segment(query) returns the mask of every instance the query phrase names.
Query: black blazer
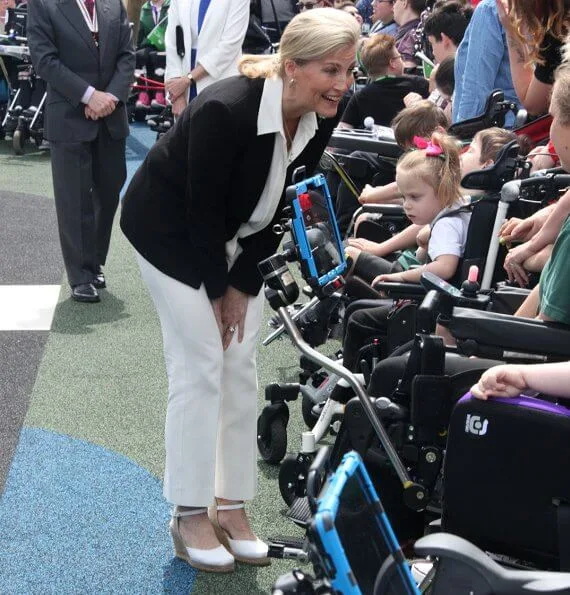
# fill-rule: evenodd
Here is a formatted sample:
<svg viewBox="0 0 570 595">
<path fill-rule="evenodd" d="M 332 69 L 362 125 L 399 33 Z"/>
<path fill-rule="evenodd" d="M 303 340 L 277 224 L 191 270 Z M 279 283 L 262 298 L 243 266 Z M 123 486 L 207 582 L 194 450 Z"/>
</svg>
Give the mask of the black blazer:
<svg viewBox="0 0 570 595">
<path fill-rule="evenodd" d="M 240 76 L 225 79 L 209 86 L 192 101 L 175 126 L 152 148 L 127 189 L 121 215 L 121 228 L 139 253 L 162 272 L 196 289 L 204 283 L 208 296 L 213 299 L 222 296 L 228 285 L 255 296 L 261 288 L 262 280 L 256 264 L 276 251 L 281 239 L 271 231 L 273 224 L 279 221 L 284 203 L 284 191 L 272 222 L 263 230 L 239 241 L 243 250 L 228 274 L 224 244 L 235 236 L 241 224 L 248 221 L 263 191 L 273 156 L 274 134 L 257 136 L 257 120 L 264 80 Z M 321 120 L 315 135 L 287 171 L 286 186 L 292 183 L 291 176 L 295 168 L 305 164 L 308 174 L 315 169 L 337 121 L 335 117 Z"/>
</svg>

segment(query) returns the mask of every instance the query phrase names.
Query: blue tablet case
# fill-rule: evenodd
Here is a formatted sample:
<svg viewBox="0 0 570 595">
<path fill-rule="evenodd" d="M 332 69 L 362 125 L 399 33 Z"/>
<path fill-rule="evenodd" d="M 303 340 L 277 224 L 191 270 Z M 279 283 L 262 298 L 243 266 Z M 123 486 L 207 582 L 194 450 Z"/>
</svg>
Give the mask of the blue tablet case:
<svg viewBox="0 0 570 595">
<path fill-rule="evenodd" d="M 353 451 L 347 453 L 319 497 L 317 511 L 311 523 L 311 529 L 323 568 L 336 592 L 346 595 L 356 595 L 372 593 L 376 575 L 387 558 L 392 557 L 397 568 L 393 575 L 393 593 L 414 595 L 420 593 L 411 574 L 409 567 L 392 529 L 391 525 L 360 456 Z"/>
<path fill-rule="evenodd" d="M 325 178 L 322 173 L 294 184 L 295 196 L 290 196 L 293 208 L 292 227 L 292 233 L 299 252 L 302 269 L 305 277 L 309 283 L 313 282 L 321 287 L 326 285 L 344 273 L 347 267 L 343 246 L 335 215 L 331 197 Z M 316 234 L 320 234 L 325 241 L 329 243 L 336 256 L 336 266 L 322 268 L 315 258 L 315 246 Z"/>
</svg>

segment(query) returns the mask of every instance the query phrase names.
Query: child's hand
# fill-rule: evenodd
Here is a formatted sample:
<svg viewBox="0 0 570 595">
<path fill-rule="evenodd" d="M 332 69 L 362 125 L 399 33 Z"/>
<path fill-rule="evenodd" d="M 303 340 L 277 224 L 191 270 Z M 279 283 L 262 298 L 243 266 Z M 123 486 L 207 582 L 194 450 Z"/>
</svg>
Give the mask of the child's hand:
<svg viewBox="0 0 570 595">
<path fill-rule="evenodd" d="M 379 275 L 373 279 L 372 284 L 373 288 L 378 282 L 398 282 L 402 283 L 405 282 L 402 273 L 392 273 L 390 274 L 385 274 Z"/>
<path fill-rule="evenodd" d="M 490 396 L 505 397 L 514 397 L 519 395 L 527 386 L 521 366 L 511 365 L 499 365 L 488 370 L 482 375 L 478 383 L 471 388 L 471 392 L 473 396 L 479 399 L 486 400 Z"/>
<path fill-rule="evenodd" d="M 360 195 L 359 200 L 360 204 L 366 204 L 370 202 L 374 202 L 373 196 L 375 189 L 376 188 L 368 184 L 366 184 Z"/>
<path fill-rule="evenodd" d="M 418 247 L 427 249 L 431 233 L 431 230 L 429 225 L 424 225 L 417 235 L 416 240 Z"/>
<path fill-rule="evenodd" d="M 356 248 L 362 251 L 374 254 L 379 246 L 379 244 L 375 242 L 362 238 L 348 238 L 348 245 L 352 247 Z"/>
</svg>

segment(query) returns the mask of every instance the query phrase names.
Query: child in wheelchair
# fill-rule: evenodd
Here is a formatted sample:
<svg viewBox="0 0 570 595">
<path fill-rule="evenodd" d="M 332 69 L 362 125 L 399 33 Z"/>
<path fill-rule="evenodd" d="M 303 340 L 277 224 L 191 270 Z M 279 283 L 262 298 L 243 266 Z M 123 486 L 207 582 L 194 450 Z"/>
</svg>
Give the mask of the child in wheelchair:
<svg viewBox="0 0 570 595">
<path fill-rule="evenodd" d="M 338 187 L 335 209 L 340 231 L 344 235 L 348 229 L 354 212 L 363 204 L 371 202 L 390 202 L 401 203 L 401 197 L 395 182 L 395 167 L 392 160 L 387 160 L 378 155 L 362 151 L 355 151 L 350 154 L 351 161 L 366 163 L 365 171 L 360 174 L 364 177 L 353 176 L 358 187 L 363 188 L 358 200 L 342 181 Z M 408 150 L 414 147 L 413 140 L 414 136 L 428 137 L 436 130 L 446 130 L 449 123 L 443 111 L 428 100 L 422 100 L 409 107 L 402 109 L 392 121 L 391 125 L 394 135 L 396 144 L 404 150 Z M 376 200 L 376 196 L 370 196 L 370 191 L 375 189 L 368 185 L 368 181 L 378 186 L 376 190 L 381 191 L 382 200 Z"/>
<path fill-rule="evenodd" d="M 410 225 L 406 229 L 381 243 L 375 242 L 367 238 L 375 235 L 374 230 L 376 217 L 372 214 L 363 213 L 356 219 L 355 230 L 355 237 L 348 240 L 349 246 L 370 254 L 384 258 L 397 251 L 410 249 L 410 245 L 425 250 L 429 239 L 429 226 Z M 509 142 L 518 138 L 512 131 L 494 127 L 478 132 L 475 136 L 467 149 L 460 155 L 461 165 L 461 173 L 463 177 L 473 171 L 482 169 L 493 164 L 501 149 Z M 526 146 L 520 149 L 520 154 L 524 155 L 526 151 Z M 482 192 L 482 191 L 469 192 L 471 197 Z M 413 255 L 405 254 L 408 258 Z"/>
<path fill-rule="evenodd" d="M 346 250 L 354 263 L 352 273 L 369 282 L 376 281 L 418 282 L 424 270 L 429 270 L 445 280 L 451 279 L 455 274 L 459 260 L 463 254 L 470 214 L 460 209 L 466 202 L 460 191 L 461 171 L 459 148 L 454 138 L 435 132 L 429 140 L 419 137 L 414 138 L 417 150 L 407 153 L 399 160 L 396 171 L 396 182 L 403 197 L 403 205 L 406 215 L 412 224 L 422 227 L 429 224 L 431 231 L 427 249 L 419 248 L 411 262 L 409 258 L 392 261 L 358 249 L 352 244 Z M 422 265 L 418 268 L 411 268 L 412 265 Z"/>
</svg>

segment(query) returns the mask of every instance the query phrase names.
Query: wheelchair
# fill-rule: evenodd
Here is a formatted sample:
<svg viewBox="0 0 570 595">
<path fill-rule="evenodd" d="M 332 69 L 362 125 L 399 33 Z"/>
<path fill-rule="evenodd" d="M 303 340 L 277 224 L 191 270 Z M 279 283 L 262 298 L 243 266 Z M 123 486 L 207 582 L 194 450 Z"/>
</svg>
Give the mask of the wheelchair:
<svg viewBox="0 0 570 595">
<path fill-rule="evenodd" d="M 302 411 L 305 422 L 312 431 L 315 441 L 319 442 L 328 432 L 330 427 L 337 433 L 345 404 L 328 398 L 338 378 L 336 374 L 329 376 L 316 368 L 305 358 L 301 359 L 300 384 L 272 384 L 266 387 L 266 399 L 269 403 L 258 418 L 258 445 L 262 458 L 268 463 L 279 463 L 286 454 L 286 429 L 289 415 L 286 403 L 295 400 L 301 391 L 302 397 Z M 488 246 L 494 243 L 494 231 L 504 220 L 504 209 L 501 210 L 498 192 L 504 183 L 515 175 L 518 166 L 516 141 L 505 147 L 494 166 L 478 174 L 474 172 L 465 178 L 464 184 L 487 192 L 485 197 L 472 206 L 473 215 L 463 265 L 459 270 L 455 281 L 458 285 L 465 276 L 464 272 L 472 265 L 487 269 L 494 275 L 499 266 L 496 261 L 497 253 L 488 256 Z M 351 296 L 336 294 L 319 303 L 315 298 L 293 316 L 294 320 L 301 323 L 301 332 L 310 345 L 318 346 L 328 337 L 330 318 L 339 306 L 346 307 L 348 300 L 363 297 L 358 293 L 363 291 L 357 281 L 350 280 L 345 291 Z M 383 348 L 371 357 L 378 359 L 385 357 L 395 349 L 413 338 L 415 321 L 414 306 L 408 305 L 389 320 L 388 341 L 382 340 Z M 297 482 L 289 480 L 296 472 L 295 455 L 290 455 L 283 461 L 280 473 L 282 495 L 287 503 L 291 504 L 298 489 L 288 490 L 287 485 L 295 486 Z M 357 302 L 348 306 L 348 311 L 352 311 L 357 307 L 378 305 L 374 303 Z M 379 297 L 364 284 L 364 297 Z M 323 404 L 323 408 L 317 419 L 313 414 L 313 406 Z M 403 218 L 402 208 L 389 205 L 388 210 L 397 209 Z M 267 344 L 280 331 L 275 331 L 263 344 Z M 304 458 L 302 451 L 296 458 Z M 419 293 L 414 301 L 422 298 Z M 498 236 L 496 246 L 498 252 Z"/>
<path fill-rule="evenodd" d="M 437 490 L 446 438 L 444 430 L 449 422 L 453 396 L 449 382 L 433 374 L 411 373 L 412 393 L 408 401 L 396 397 L 362 398 L 363 392 L 358 382 L 350 372 L 337 369 L 336 364 L 310 348 L 295 329 L 286 308 L 280 305 L 279 311 L 294 343 L 305 354 L 345 377 L 358 395 L 353 401 L 360 408 L 359 427 L 350 444 L 363 458 L 375 485 L 379 486 L 387 513 L 398 537 L 414 539 L 422 535 L 426 520 L 425 509 L 437 516 L 442 510 L 430 511 L 430 490 Z M 459 523 L 469 523 L 469 528 L 480 527 L 475 545 L 486 547 L 492 540 L 483 541 L 481 534 L 494 528 L 492 521 L 480 528 L 481 519 L 490 509 L 482 508 L 475 521 L 471 521 L 477 495 L 488 489 L 482 478 L 495 456 L 495 448 L 487 447 L 485 460 L 474 452 L 470 460 L 478 469 L 471 483 L 468 479 L 471 468 L 462 464 L 465 448 L 458 441 L 447 444 L 444 503 L 443 529 L 457 534 L 463 538 L 442 534 L 430 535 L 419 540 L 415 548 L 419 555 L 431 555 L 435 560 L 435 570 L 429 578 L 431 593 L 464 592 L 465 584 L 482 593 L 518 593 L 521 585 L 531 580 L 532 574 L 505 570 L 472 545 L 466 542 Z M 496 325 L 499 315 L 482 311 L 489 303 L 490 296 L 454 290 L 449 294 L 442 290 L 447 286 L 432 278 L 420 318 L 422 329 L 427 331 L 438 311 L 450 315 L 452 320 L 466 309 L 456 304 L 476 306 L 473 314 L 484 319 L 490 315 Z M 451 418 L 450 436 L 457 431 L 464 442 L 486 434 L 487 424 L 481 420 L 482 415 L 475 416 L 473 407 L 485 407 L 486 403 L 468 401 L 471 407 L 467 425 L 465 419 L 464 399 L 460 399 Z M 548 509 L 539 519 L 533 521 L 534 535 L 541 534 L 543 551 L 533 551 L 535 561 L 549 556 L 555 558 L 560 556 L 557 545 L 553 547 L 553 527 L 563 526 L 556 516 L 557 502 L 540 510 Z M 315 591 L 313 581 L 302 574 L 292 573 L 276 583 L 275 592 L 333 593 L 321 584 Z M 308 541 L 276 540 L 270 544 L 270 554 L 276 557 L 293 557 L 297 554 L 299 561 L 311 557 L 310 532 Z M 414 365 L 421 365 L 419 372 L 434 372 L 442 353 L 437 337 L 433 337 L 430 345 L 429 336 L 420 334 L 418 338 L 422 348 L 422 356 Z M 395 483 L 400 484 L 400 498 L 417 516 L 417 535 L 407 535 L 406 528 L 394 514 L 391 493 Z M 303 503 L 306 513 L 305 526 L 310 525 L 315 491 L 313 469 L 321 455 L 307 472 L 307 498 L 294 504 L 298 510 Z M 564 355 L 560 352 L 563 343 L 555 336 L 552 345 L 546 347 L 544 357 L 550 361 L 569 357 L 569 347 Z M 327 458 L 330 469 L 336 468 L 346 453 L 338 439 Z M 377 593 L 392 592 L 384 589 L 390 584 L 388 569 L 383 567 L 377 580 Z M 520 515 L 507 514 L 510 503 L 506 500 L 495 517 L 509 518 L 511 523 L 520 522 Z M 465 481 L 475 487 L 477 480 L 481 484 L 470 501 L 472 507 L 465 507 L 464 495 L 471 490 L 465 487 Z M 553 593 L 570 591 L 561 590 L 558 581 L 565 578 L 561 575 L 554 575 L 549 577 Z M 494 532 L 495 541 L 502 533 L 503 541 L 513 541 L 505 531 L 505 521 Z M 462 378 L 463 385 L 474 383 L 484 367 Z M 528 535 L 525 543 L 510 543 L 510 553 L 528 548 Z M 566 498 L 570 485 L 563 481 L 563 489 L 556 490 L 557 500 Z M 531 454 L 546 434 L 540 433 L 525 451 Z M 537 501 L 536 489 L 532 487 L 524 497 L 524 503 Z M 512 457 L 522 445 L 516 441 L 505 456 L 499 452 L 501 458 Z M 448 499 L 447 485 L 451 483 L 460 494 Z M 274 282 L 267 293 L 274 306 L 276 286 Z M 508 477 L 514 478 L 524 464 L 523 458 Z M 543 342 L 534 342 L 534 332 L 531 338 L 535 353 L 543 346 Z M 498 476 L 506 471 L 501 464 L 492 472 Z M 538 581 L 546 580 L 547 575 L 540 573 L 533 576 Z M 506 481 L 500 486 L 505 492 L 513 484 Z M 560 452 L 558 440 L 549 450 Z M 563 422 L 570 423 L 570 413 L 567 409 Z M 537 465 L 533 472 L 538 478 L 542 474 Z M 344 424 L 351 418 L 347 407 Z M 456 448 L 455 458 L 451 458 L 450 448 Z M 561 484 L 554 473 L 551 482 Z M 520 324 L 520 320 L 508 320 L 509 324 Z M 536 409 L 531 409 L 530 414 L 536 420 Z M 569 337 L 570 330 L 564 328 L 564 337 Z M 547 592 L 549 581 L 540 586 Z M 513 440 L 513 434 L 507 433 L 506 440 Z M 498 547 L 498 559 L 505 562 Z M 548 564 L 536 565 L 540 568 L 549 568 Z M 538 327 L 553 327 L 546 322 Z M 522 320 L 522 325 L 536 322 Z M 570 584 L 566 581 L 563 588 L 568 589 Z M 457 585 L 449 592 L 450 585 Z M 554 420 L 553 428 L 560 420 Z M 378 469 L 385 471 L 378 475 Z"/>
<path fill-rule="evenodd" d="M 412 328 L 417 332 L 413 349 L 404 373 L 397 386 L 378 392 L 375 376 L 382 375 L 375 369 L 370 378 L 369 394 L 385 403 L 392 415 L 397 408 L 400 418 L 389 417 L 390 435 L 407 464 L 414 467 L 424 486 L 436 491 L 445 445 L 445 432 L 452 403 L 473 384 L 485 369 L 497 363 L 494 359 L 472 361 L 471 369 L 452 373 L 446 370 L 446 356 L 442 338 L 430 336 L 435 328 L 435 313 L 441 312 L 441 304 L 429 301 L 428 295 L 418 310 L 411 314 L 404 308 L 402 316 L 414 316 Z M 478 338 L 488 336 L 488 329 L 498 328 L 497 320 L 507 320 L 514 330 L 521 324 L 520 319 L 490 312 L 480 316 L 472 310 L 463 308 L 454 314 L 448 326 L 458 341 L 458 354 L 507 360 L 523 355 L 531 361 L 538 357 L 552 359 L 557 353 L 548 351 L 546 335 L 531 343 L 532 349 L 525 349 L 515 343 L 500 349 L 487 346 L 475 350 Z M 375 464 L 380 470 L 380 483 L 398 484 L 390 472 L 386 477 L 386 459 L 381 445 L 371 446 L 374 434 L 360 399 L 354 399 L 346 405 L 333 453 L 337 461 L 349 448 L 355 448 L 369 464 Z M 562 187 L 568 186 L 570 178 L 563 174 L 548 174 L 523 180 L 512 181 L 503 185 L 500 198 L 494 205 L 496 216 L 491 221 L 492 236 L 482 238 L 483 243 L 488 246 L 503 221 L 508 208 L 518 199 L 539 207 L 546 198 L 550 198 Z M 306 520 L 307 505 L 304 501 L 307 473 L 315 451 L 314 434 L 308 433 L 304 437 L 303 450 L 297 455 L 290 455 L 283 462 L 279 475 L 280 487 L 284 499 L 291 507 L 289 516 L 302 525 Z M 498 291 L 484 286 L 484 292 L 473 301 L 467 303 L 480 309 L 498 305 L 500 309 L 510 308 L 525 295 L 524 291 L 507 287 Z M 424 288 L 406 284 L 381 284 L 395 296 L 399 292 L 406 296 L 415 291 L 417 301 L 425 294 Z M 418 535 L 425 518 L 412 516 L 403 520 L 402 534 Z M 494 178 L 496 190 L 505 180 L 500 167 L 493 172 L 473 172 L 473 178 L 484 176 Z M 485 269 L 483 280 L 496 269 L 496 263 L 487 258 L 482 261 Z M 342 378 L 337 361 L 334 367 L 320 359 L 310 358 Z M 401 511 L 402 493 L 394 497 L 394 505 Z M 507 332 L 495 330 L 499 341 Z M 392 364 L 397 358 L 390 358 L 382 363 Z M 568 349 L 562 351 L 564 357 L 570 357 Z M 437 498 L 433 510 L 440 509 Z M 277 408 L 274 401 L 271 406 L 274 413 Z M 535 328 L 545 328 L 536 321 Z M 475 317 L 478 323 L 469 323 Z M 485 315 L 491 318 L 487 324 Z"/>
<path fill-rule="evenodd" d="M 456 379 L 459 385 L 452 390 L 452 379 L 436 373 L 445 351 L 439 338 L 420 333 L 417 338 L 420 356 L 408 367 L 396 391 L 389 396 L 364 400 L 354 377 L 350 380 L 357 396 L 347 407 L 343 424 L 346 433 L 338 438 L 327 460 L 331 470 L 340 464 L 348 446 L 361 455 L 375 484 L 381 490 L 382 498 L 397 535 L 403 539 L 420 537 L 429 518 L 423 511 L 442 517 L 441 524 L 431 523 L 430 531 L 440 528 L 455 535 L 435 534 L 418 540 L 415 549 L 421 555 L 431 555 L 434 570 L 428 578 L 431 593 L 464 592 L 466 583 L 475 593 L 517 593 L 531 576 L 530 569 L 566 570 L 570 561 L 566 547 L 570 533 L 568 510 L 570 483 L 556 471 L 567 459 L 567 450 L 559 447 L 567 443 L 570 415 L 568 408 L 524 397 L 515 401 L 500 399 L 490 403 L 456 397 L 479 378 L 485 363 Z M 465 318 L 489 325 L 474 340 L 486 355 L 491 344 L 501 345 L 503 359 L 517 357 L 527 361 L 558 361 L 570 358 L 570 329 L 531 319 L 519 319 L 485 311 L 491 296 L 472 291 L 460 292 L 437 279 L 424 277 L 429 291 L 420 310 L 420 330 L 429 330 L 439 312 L 439 322 L 451 321 L 454 336 L 458 338 L 458 349 L 463 353 L 461 336 L 467 334 Z M 416 536 L 405 532 L 411 524 L 402 524 L 393 505 L 394 484 L 400 484 L 399 496 L 417 515 Z M 312 558 L 310 542 L 275 541 L 271 546 L 272 555 L 292 557 L 296 547 L 300 549 L 299 559 Z M 293 572 L 275 585 L 282 592 L 336 592 L 311 590 L 313 582 L 304 575 L 302 583 L 306 591 L 286 591 L 301 578 Z M 306 511 L 305 526 L 310 525 L 315 491 L 311 468 L 307 472 L 307 495 L 303 503 Z M 541 584 L 541 590 L 566 593 L 569 586 L 558 573 Z M 298 333 L 290 335 L 297 347 L 333 370 L 334 363 L 309 350 Z M 390 592 L 387 568 L 380 569 L 377 593 Z M 476 547 L 492 553 L 494 559 L 526 572 L 514 572 L 500 567 Z M 434 509 L 431 493 L 443 492 L 443 508 Z M 406 484 L 396 462 L 403 462 L 412 483 Z M 383 435 L 371 421 L 369 405 L 385 431 Z M 278 310 L 288 327 L 291 319 L 285 307 Z M 551 459 L 550 473 L 545 473 L 542 466 Z M 446 456 L 442 483 L 441 470 L 444 448 Z M 521 485 L 513 501 L 512 485 Z M 406 395 L 405 381 L 411 384 L 411 395 Z M 430 500 L 419 506 L 413 497 Z M 510 579 L 523 581 L 508 587 Z M 545 452 L 546 459 L 537 454 L 537 448 Z M 536 580 L 542 581 L 547 575 L 537 574 Z M 489 337 L 490 325 L 498 329 Z M 528 468 L 528 459 L 537 463 Z"/>
<path fill-rule="evenodd" d="M 164 97 L 165 93 L 164 80 L 163 80 L 166 63 L 166 54 L 149 48 L 145 48 L 136 51 L 136 60 L 135 81 L 131 88 L 131 92 L 127 101 L 127 112 L 130 122 L 144 122 L 162 114 L 167 106 L 163 101 L 159 102 L 154 99 L 150 100 L 150 95 L 155 93 L 160 94 Z M 137 100 L 140 93 L 146 93 L 148 96 L 148 105 L 140 104 Z"/>
<path fill-rule="evenodd" d="M 389 519 L 384 512 L 382 485 L 379 498 L 360 457 L 355 453 L 348 453 L 334 472 L 330 470 L 327 447 L 323 447 L 319 452 L 310 471 L 309 487 L 311 506 L 314 516 L 300 549 L 289 548 L 290 558 L 296 551 L 297 559 L 312 562 L 314 577 L 296 568 L 276 581 L 272 591 L 273 595 L 312 594 L 412 594 L 427 593 L 431 595 L 454 594 L 512 595 L 525 592 L 558 593 L 570 593 L 570 574 L 566 572 L 537 570 L 499 563 L 490 554 L 461 536 L 447 532 L 434 532 L 414 542 L 415 553 L 425 559 L 408 562 L 398 544 Z M 457 481 L 464 479 L 467 474 L 463 465 L 455 476 Z M 543 538 L 549 536 L 550 530 L 539 530 L 538 534 Z M 486 452 L 487 456 L 478 463 L 489 462 L 490 453 Z M 513 462 L 512 451 L 504 459 Z M 537 520 L 544 518 L 541 510 L 537 515 Z M 473 510 L 463 506 L 464 513 Z"/>
<path fill-rule="evenodd" d="M 26 38 L 12 35 L 6 36 L 0 35 L 0 58 L 5 57 L 12 58 L 18 62 L 17 71 L 17 89 L 12 90 L 9 102 L 0 125 L 0 132 L 5 139 L 12 141 L 12 146 L 15 154 L 20 155 L 24 154 L 27 141 L 32 140 L 39 150 L 45 148 L 44 139 L 43 118 L 47 94 L 45 83 L 36 74 L 33 68 Z"/>
</svg>

